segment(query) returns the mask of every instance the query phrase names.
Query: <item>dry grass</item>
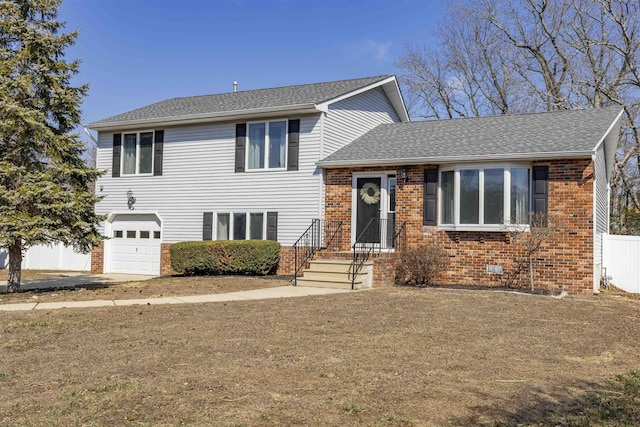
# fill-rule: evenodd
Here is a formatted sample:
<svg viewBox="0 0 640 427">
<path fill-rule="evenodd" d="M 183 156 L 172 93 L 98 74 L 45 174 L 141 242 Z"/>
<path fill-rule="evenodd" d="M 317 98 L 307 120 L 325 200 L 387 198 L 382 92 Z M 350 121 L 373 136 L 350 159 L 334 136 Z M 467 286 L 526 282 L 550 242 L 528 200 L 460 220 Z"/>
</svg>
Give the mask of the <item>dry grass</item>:
<svg viewBox="0 0 640 427">
<path fill-rule="evenodd" d="M 23 269 L 21 273 L 21 279 L 24 280 L 41 279 L 45 279 L 55 277 L 61 277 L 64 272 L 53 270 L 29 270 Z M 0 281 L 7 281 L 9 271 L 6 267 L 5 269 L 0 269 Z"/>
<path fill-rule="evenodd" d="M 162 277 L 139 282 L 134 282 L 103 284 L 85 284 L 62 289 L 53 289 L 27 290 L 11 294 L 0 294 L 0 304 L 11 303 L 20 303 L 36 300 L 40 302 L 71 301 L 81 301 L 101 299 L 127 299 L 210 294 L 233 292 L 289 285 L 290 281 L 283 277 L 269 276 L 265 278 L 242 276 L 201 276 L 197 277 Z"/>
<path fill-rule="evenodd" d="M 622 298 L 554 298 L 494 292 L 398 288 L 317 297 L 172 306 L 143 306 L 0 314 L 0 337 L 4 364 L 0 368 L 0 426 L 66 426 L 71 425 L 130 426 L 264 426 L 287 425 L 335 426 L 528 425 L 573 425 L 557 421 L 579 418 L 591 404 L 593 394 L 615 393 L 614 376 L 640 367 L 640 303 Z"/>
</svg>

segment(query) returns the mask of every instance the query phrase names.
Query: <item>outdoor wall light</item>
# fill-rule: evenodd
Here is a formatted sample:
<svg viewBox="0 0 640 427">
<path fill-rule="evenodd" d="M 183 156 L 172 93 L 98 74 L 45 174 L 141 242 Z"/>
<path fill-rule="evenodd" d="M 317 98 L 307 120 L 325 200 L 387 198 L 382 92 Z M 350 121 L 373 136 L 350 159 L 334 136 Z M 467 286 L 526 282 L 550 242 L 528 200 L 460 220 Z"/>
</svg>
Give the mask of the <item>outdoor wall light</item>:
<svg viewBox="0 0 640 427">
<path fill-rule="evenodd" d="M 131 191 L 130 189 L 126 192 L 127 198 L 127 204 L 129 209 L 132 210 L 134 209 L 134 206 L 132 206 L 136 203 L 136 199 L 133 195 L 132 189 Z"/>
<path fill-rule="evenodd" d="M 405 166 L 404 165 L 401 169 L 401 176 L 403 183 L 409 182 L 408 181 L 408 176 L 407 167 Z"/>
</svg>

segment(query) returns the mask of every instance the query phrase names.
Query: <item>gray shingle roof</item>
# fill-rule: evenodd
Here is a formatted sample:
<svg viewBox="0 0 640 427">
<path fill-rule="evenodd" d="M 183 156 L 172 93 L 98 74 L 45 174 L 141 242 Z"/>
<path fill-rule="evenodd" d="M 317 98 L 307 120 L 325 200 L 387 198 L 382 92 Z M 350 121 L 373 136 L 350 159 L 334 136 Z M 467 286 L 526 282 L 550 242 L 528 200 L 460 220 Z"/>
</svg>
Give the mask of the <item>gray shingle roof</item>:
<svg viewBox="0 0 640 427">
<path fill-rule="evenodd" d="M 89 125 L 168 118 L 195 115 L 220 113 L 237 111 L 283 107 L 324 102 L 385 79 L 392 77 L 388 75 L 372 77 L 274 88 L 242 91 L 208 95 L 177 98 L 169 99 L 111 117 L 97 121 Z"/>
<path fill-rule="evenodd" d="M 398 164 L 405 160 L 415 159 L 448 161 L 496 158 L 520 158 L 533 157 L 555 153 L 574 153 L 582 156 L 591 152 L 610 127 L 620 112 L 621 106 L 582 110 L 567 110 L 551 112 L 431 121 L 385 124 L 378 126 L 320 162 L 321 166 L 335 166 L 351 164 Z"/>
</svg>

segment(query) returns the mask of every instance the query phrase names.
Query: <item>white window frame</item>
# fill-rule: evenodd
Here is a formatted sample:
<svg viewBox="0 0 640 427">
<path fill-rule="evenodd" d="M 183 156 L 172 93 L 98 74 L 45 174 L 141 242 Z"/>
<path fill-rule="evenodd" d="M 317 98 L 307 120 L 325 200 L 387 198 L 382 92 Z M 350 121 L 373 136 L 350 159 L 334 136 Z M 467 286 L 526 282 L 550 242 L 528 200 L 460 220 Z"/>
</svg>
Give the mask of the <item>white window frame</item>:
<svg viewBox="0 0 640 427">
<path fill-rule="evenodd" d="M 267 211 L 248 211 L 244 212 L 245 216 L 245 222 L 246 226 L 245 233 L 245 240 L 266 240 L 267 224 Z M 250 214 L 262 214 L 263 216 L 262 232 L 263 238 L 261 239 L 250 239 L 250 227 L 251 229 L 250 220 Z M 242 214 L 242 211 L 234 210 L 224 211 L 216 212 L 214 224 L 214 231 L 215 235 L 214 240 L 219 240 L 217 233 L 218 216 L 228 214 L 229 216 L 229 240 L 237 240 L 234 237 L 234 213 Z"/>
<path fill-rule="evenodd" d="M 289 121 L 285 118 L 279 118 L 266 121 L 264 120 L 247 122 L 245 153 L 245 171 L 250 172 L 258 172 L 267 170 L 270 171 L 282 171 L 287 170 L 288 159 L 289 131 Z M 269 162 L 270 147 L 269 138 L 269 125 L 274 122 L 285 122 L 285 153 L 284 166 L 279 168 L 269 168 Z M 264 168 L 249 168 L 250 144 L 250 134 L 249 129 L 251 124 L 259 124 L 264 122 L 265 126 L 265 139 Z"/>
<path fill-rule="evenodd" d="M 140 176 L 153 176 L 155 157 L 155 130 L 140 130 L 142 131 L 128 132 L 123 132 L 121 142 L 120 177 Z M 140 135 L 143 133 L 151 133 L 152 135 L 151 169 L 151 172 L 147 173 L 140 173 Z M 125 153 L 124 144 L 126 135 L 131 135 L 136 134 L 136 146 L 135 169 L 135 173 L 124 173 L 124 167 Z"/>
<path fill-rule="evenodd" d="M 438 225 L 440 229 L 454 231 L 506 231 L 514 227 L 522 227 L 528 231 L 529 224 L 511 224 L 511 169 L 514 168 L 522 169 L 526 168 L 529 172 L 529 208 L 531 211 L 532 203 L 532 168 L 531 164 L 524 163 L 486 163 L 484 164 L 463 164 L 441 167 L 439 171 L 438 190 Z M 484 169 L 503 169 L 504 176 L 503 201 L 503 224 L 484 224 Z M 478 199 L 479 209 L 479 224 L 460 224 L 460 172 L 464 170 L 479 170 L 479 195 Z M 442 215 L 443 203 L 442 205 L 443 192 L 441 187 L 442 181 L 442 172 L 454 171 L 454 197 L 453 224 L 446 224 L 442 223 Z"/>
</svg>

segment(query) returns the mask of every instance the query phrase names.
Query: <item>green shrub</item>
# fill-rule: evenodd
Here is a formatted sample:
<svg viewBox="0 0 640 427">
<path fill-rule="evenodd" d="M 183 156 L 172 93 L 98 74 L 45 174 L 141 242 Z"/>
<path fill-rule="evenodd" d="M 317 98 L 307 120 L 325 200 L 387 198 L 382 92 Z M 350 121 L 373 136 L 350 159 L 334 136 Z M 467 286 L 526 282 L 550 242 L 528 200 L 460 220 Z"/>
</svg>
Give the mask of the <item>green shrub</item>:
<svg viewBox="0 0 640 427">
<path fill-rule="evenodd" d="M 444 250 L 437 247 L 429 246 L 419 246 L 421 247 L 409 248 L 399 253 L 397 264 L 395 281 L 397 285 L 420 286 L 428 286 L 434 284 L 434 282 L 447 268 L 449 263 L 449 259 L 447 254 Z"/>
<path fill-rule="evenodd" d="M 171 267 L 177 272 L 187 275 L 264 275 L 275 272 L 279 260 L 280 244 L 274 241 L 247 240 L 245 241 L 204 241 L 182 242 L 174 244 L 170 247 Z"/>
</svg>

